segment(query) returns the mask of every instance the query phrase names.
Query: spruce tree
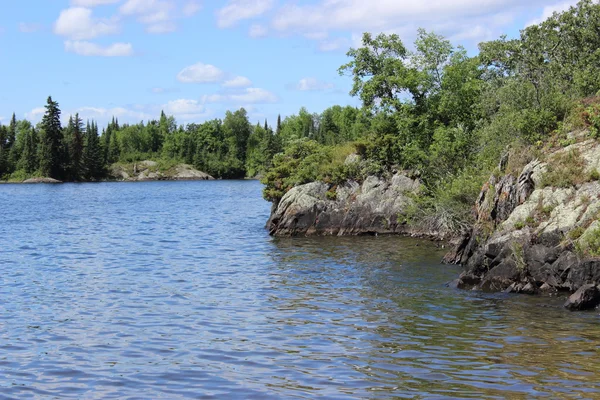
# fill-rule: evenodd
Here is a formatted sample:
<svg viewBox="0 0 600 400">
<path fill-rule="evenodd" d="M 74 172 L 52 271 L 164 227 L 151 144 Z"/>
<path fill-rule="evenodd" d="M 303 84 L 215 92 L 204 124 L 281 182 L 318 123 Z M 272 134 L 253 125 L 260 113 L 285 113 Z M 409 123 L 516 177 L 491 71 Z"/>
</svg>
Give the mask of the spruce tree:
<svg viewBox="0 0 600 400">
<path fill-rule="evenodd" d="M 6 145 L 9 150 L 13 147 L 16 139 L 17 124 L 15 112 L 14 114 L 13 112 L 12 117 L 9 125 L 8 134 L 8 135 L 6 139 Z"/>
<path fill-rule="evenodd" d="M 281 115 L 278 115 L 276 131 L 276 135 L 279 136 L 281 132 Z"/>
<path fill-rule="evenodd" d="M 65 130 L 65 134 L 64 136 L 67 147 L 67 153 L 65 158 L 69 168 L 66 170 L 69 180 L 80 180 L 83 174 L 83 166 L 82 162 L 84 142 L 83 124 L 78 114 L 76 114 L 74 119 L 70 117 L 68 126 Z"/>
<path fill-rule="evenodd" d="M 37 134 L 34 127 L 25 133 L 24 140 L 23 148 L 20 159 L 18 163 L 18 168 L 24 170 L 28 174 L 34 173 L 37 168 L 38 163 L 37 160 Z"/>
<path fill-rule="evenodd" d="M 116 132 L 113 131 L 113 132 L 110 137 L 110 139 L 108 151 L 107 163 L 105 164 L 109 165 L 119 161 L 120 155 L 120 149 Z"/>
<path fill-rule="evenodd" d="M 85 178 L 88 180 L 96 180 L 101 178 L 103 174 L 103 170 L 102 153 L 98 133 L 97 125 L 92 121 L 91 126 L 88 121 L 88 127 L 86 130 L 83 156 L 84 164 Z"/>
<path fill-rule="evenodd" d="M 8 159 L 8 152 L 6 146 L 6 142 L 8 134 L 8 128 L 0 124 L 0 179 L 7 173 L 8 165 L 7 167 Z"/>
<path fill-rule="evenodd" d="M 40 151 L 39 155 L 40 169 L 41 174 L 45 176 L 57 179 L 62 179 L 64 174 L 61 166 L 62 134 L 62 129 L 60 119 L 61 112 L 59 108 L 59 104 L 48 97 L 47 101 L 46 110 L 41 122 L 42 134 L 40 145 Z"/>
</svg>

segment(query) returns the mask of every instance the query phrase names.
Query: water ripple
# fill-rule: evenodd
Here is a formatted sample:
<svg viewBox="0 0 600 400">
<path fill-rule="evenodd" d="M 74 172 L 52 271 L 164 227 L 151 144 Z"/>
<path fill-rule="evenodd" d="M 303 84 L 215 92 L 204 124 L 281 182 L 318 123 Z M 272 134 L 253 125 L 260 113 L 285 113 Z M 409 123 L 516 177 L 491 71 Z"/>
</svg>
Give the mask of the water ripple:
<svg viewBox="0 0 600 400">
<path fill-rule="evenodd" d="M 422 399 L 527 398 L 600 398 L 598 345 L 600 336 L 596 313 L 569 314 L 560 307 L 561 300 L 452 291 L 443 285 L 458 274 L 458 268 L 438 265 L 442 252 L 429 242 L 392 237 L 297 239 L 271 239 L 263 228 L 270 206 L 261 200 L 258 182 L 234 182 L 171 182 L 34 186 L 0 185 L 0 235 L 3 239 L 0 260 L 0 396 L 4 398 L 109 398 L 128 399 L 221 398 L 275 399 L 286 398 L 418 398 Z"/>
</svg>

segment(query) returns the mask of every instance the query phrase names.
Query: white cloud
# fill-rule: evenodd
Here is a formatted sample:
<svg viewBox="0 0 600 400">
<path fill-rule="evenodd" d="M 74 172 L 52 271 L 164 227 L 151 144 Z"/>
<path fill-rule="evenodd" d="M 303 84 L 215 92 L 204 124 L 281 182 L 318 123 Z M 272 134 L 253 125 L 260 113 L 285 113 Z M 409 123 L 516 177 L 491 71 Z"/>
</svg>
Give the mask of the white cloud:
<svg viewBox="0 0 600 400">
<path fill-rule="evenodd" d="M 311 32 L 304 34 L 305 37 L 312 40 L 323 40 L 327 38 L 329 36 L 327 32 L 321 32 Z"/>
<path fill-rule="evenodd" d="M 232 100 L 241 103 L 275 103 L 278 101 L 278 97 L 273 93 L 261 88 L 247 88 L 243 93 L 230 95 Z"/>
<path fill-rule="evenodd" d="M 327 40 L 322 40 L 319 44 L 319 50 L 325 52 L 329 52 L 338 50 L 343 49 L 347 49 L 350 47 L 350 43 L 348 39 L 344 38 L 337 38 L 333 39 Z"/>
<path fill-rule="evenodd" d="M 119 27 L 116 19 L 96 19 L 92 17 L 92 10 L 87 8 L 76 7 L 63 10 L 54 25 L 54 32 L 58 35 L 67 37 L 73 40 L 85 40 L 95 38 L 104 35 L 114 34 L 119 32 Z"/>
<path fill-rule="evenodd" d="M 274 4 L 274 0 L 230 0 L 225 7 L 222 8 L 217 11 L 217 25 L 221 28 L 225 28 L 232 27 L 240 21 L 247 19 L 251 19 L 261 15 L 270 10 Z"/>
<path fill-rule="evenodd" d="M 334 84 L 320 81 L 318 79 L 311 77 L 307 77 L 309 78 L 304 78 L 299 81 L 296 86 L 296 89 L 300 91 L 321 91 L 335 88 L 334 87 Z"/>
<path fill-rule="evenodd" d="M 268 28 L 262 25 L 258 24 L 253 24 L 249 29 L 249 36 L 253 38 L 259 38 L 267 36 L 268 32 Z"/>
<path fill-rule="evenodd" d="M 71 4 L 72 6 L 81 7 L 97 7 L 95 6 L 114 4 L 119 2 L 122 0 L 71 0 Z"/>
<path fill-rule="evenodd" d="M 254 104 L 275 103 L 279 101 L 279 98 L 273 93 L 261 88 L 247 88 L 243 91 L 238 93 L 228 94 L 221 94 L 205 95 L 202 99 L 203 103 L 225 103 L 248 104 Z"/>
<path fill-rule="evenodd" d="M 544 5 L 549 0 L 531 0 L 525 3 L 520 0 L 468 0 L 446 1 L 382 0 L 375 1 L 353 0 L 319 0 L 314 4 L 300 2 L 289 3 L 278 10 L 272 21 L 272 29 L 284 34 L 299 34 L 320 42 L 320 49 L 326 51 L 345 46 L 342 41 L 324 41 L 331 32 L 347 32 L 349 36 L 369 32 L 401 33 L 403 41 L 410 43 L 419 26 L 448 37 L 455 36 L 471 40 L 480 40 L 477 34 L 498 36 L 514 23 L 516 15 L 522 15 L 525 8 L 531 10 Z M 502 18 L 511 16 L 510 22 Z M 479 26 L 485 28 L 477 30 L 473 26 Z"/>
<path fill-rule="evenodd" d="M 167 33 L 176 30 L 173 13 L 176 7 L 172 0 L 128 0 L 119 8 L 120 14 L 127 16 L 132 16 L 137 17 L 138 21 L 146 26 L 147 33 Z"/>
<path fill-rule="evenodd" d="M 224 87 L 231 88 L 236 88 L 247 87 L 252 86 L 252 82 L 247 78 L 242 76 L 237 76 L 224 82 L 222 86 Z"/>
<path fill-rule="evenodd" d="M 170 21 L 164 21 L 166 22 L 155 23 L 147 26 L 146 31 L 147 33 L 158 34 L 169 33 L 173 32 L 177 29 L 177 25 L 174 22 Z"/>
<path fill-rule="evenodd" d="M 120 57 L 127 56 L 131 56 L 133 53 L 133 46 L 129 43 L 115 43 L 108 46 L 101 46 L 97 44 L 85 41 L 65 41 L 65 51 L 84 56 Z"/>
<path fill-rule="evenodd" d="M 183 83 L 213 83 L 222 81 L 225 75 L 219 68 L 209 64 L 205 64 L 201 62 L 184 68 L 177 76 L 178 80 Z"/>
<path fill-rule="evenodd" d="M 190 17 L 194 15 L 201 10 L 202 6 L 200 2 L 196 1 L 190 1 L 184 5 L 182 11 L 183 15 L 186 17 Z"/>
<path fill-rule="evenodd" d="M 108 121 L 114 117 L 119 119 L 122 122 L 139 122 L 145 120 L 150 120 L 155 118 L 158 116 L 142 111 L 146 108 L 143 106 L 132 106 L 138 110 L 122 107 L 107 108 L 97 107 L 88 107 L 81 107 L 70 113 L 62 113 L 65 115 L 74 115 L 76 112 L 84 120 Z"/>
<path fill-rule="evenodd" d="M 44 26 L 40 24 L 32 23 L 26 23 L 22 22 L 20 23 L 19 24 L 19 31 L 23 33 L 34 33 L 40 31 L 44 29 Z"/>
<path fill-rule="evenodd" d="M 41 120 L 46 111 L 47 110 L 43 107 L 37 107 L 26 113 L 25 114 L 25 118 L 33 123 L 38 122 Z"/>
<path fill-rule="evenodd" d="M 204 106 L 200 102 L 196 100 L 186 99 L 179 99 L 177 100 L 169 101 L 168 103 L 162 106 L 163 111 L 168 115 L 172 115 L 179 119 L 188 120 L 197 119 L 201 117 L 205 116 L 206 110 Z"/>
<path fill-rule="evenodd" d="M 526 27 L 533 25 L 536 25 L 544 21 L 550 17 L 556 12 L 560 12 L 568 10 L 571 6 L 575 6 L 578 2 L 576 1 L 569 1 L 557 4 L 544 7 L 542 14 L 539 18 L 534 19 L 530 21 L 526 24 Z"/>
</svg>

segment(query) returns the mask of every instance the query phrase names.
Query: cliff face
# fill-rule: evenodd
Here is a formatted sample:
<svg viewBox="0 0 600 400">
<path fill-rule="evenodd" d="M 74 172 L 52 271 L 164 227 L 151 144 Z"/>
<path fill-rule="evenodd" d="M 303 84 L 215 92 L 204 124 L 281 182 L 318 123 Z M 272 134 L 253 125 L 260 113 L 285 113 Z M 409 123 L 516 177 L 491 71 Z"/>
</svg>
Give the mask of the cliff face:
<svg viewBox="0 0 600 400">
<path fill-rule="evenodd" d="M 407 207 L 412 204 L 410 194 L 418 192 L 420 185 L 419 181 L 398 173 L 389 179 L 370 176 L 361 184 L 351 181 L 332 190 L 329 185 L 321 182 L 314 182 L 296 187 L 287 192 L 278 204 L 274 205 L 267 227 L 272 235 L 283 236 L 314 235 L 350 235 L 406 233 L 408 229 L 401 218 Z"/>
<path fill-rule="evenodd" d="M 580 309 L 592 307 L 600 303 L 598 287 L 600 279 L 600 235 L 600 173 L 600 143 L 594 140 L 585 140 L 550 153 L 545 162 L 533 161 L 524 168 L 519 176 L 507 175 L 498 177 L 493 176 L 483 188 L 476 205 L 477 222 L 455 250 L 445 258 L 447 262 L 464 264 L 466 270 L 452 285 L 462 288 L 475 288 L 484 290 L 528 293 L 564 291 L 577 292 L 565 305 L 570 309 Z"/>
</svg>

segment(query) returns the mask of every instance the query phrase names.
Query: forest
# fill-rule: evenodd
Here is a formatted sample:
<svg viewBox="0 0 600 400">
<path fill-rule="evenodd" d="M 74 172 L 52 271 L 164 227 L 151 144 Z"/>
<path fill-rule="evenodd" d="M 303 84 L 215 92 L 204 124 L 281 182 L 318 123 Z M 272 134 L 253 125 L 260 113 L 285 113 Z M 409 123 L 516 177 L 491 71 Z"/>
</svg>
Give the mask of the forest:
<svg viewBox="0 0 600 400">
<path fill-rule="evenodd" d="M 426 189 L 420 197 L 415 218 L 435 218 L 442 221 L 451 229 L 458 229 L 469 221 L 470 209 L 482 185 L 507 153 L 518 154 L 520 149 L 540 148 L 550 141 L 566 143 L 568 131 L 587 127 L 594 136 L 600 131 L 600 6 L 591 0 L 582 0 L 577 5 L 542 22 L 523 29 L 518 38 L 510 39 L 504 36 L 496 40 L 481 43 L 474 57 L 442 36 L 420 29 L 413 47 L 409 47 L 395 34 L 364 34 L 361 47 L 348 52 L 348 63 L 340 67 L 339 73 L 353 80 L 350 95 L 360 98 L 363 107 L 334 106 L 318 114 L 304 109 L 271 125 L 266 121 L 253 124 L 244 109 L 226 113 L 224 118 L 179 127 L 174 118 L 162 113 L 159 119 L 131 125 L 113 121 L 101 129 L 94 121 L 84 122 L 75 114 L 63 128 L 58 103 L 48 97 L 44 118 L 35 126 L 26 120 L 17 121 L 14 116 L 8 125 L 0 126 L 0 178 L 16 181 L 33 176 L 46 176 L 65 181 L 91 181 L 105 179 L 110 165 L 148 159 L 187 163 L 218 178 L 262 177 L 265 199 L 276 203 L 292 186 L 316 180 L 326 181 L 334 187 L 350 179 L 359 182 L 369 175 L 385 175 L 400 169 L 420 178 Z M 350 154 L 358 154 L 359 162 L 345 162 Z M 521 156 L 525 158 L 535 155 L 528 150 Z"/>
<path fill-rule="evenodd" d="M 159 119 L 132 125 L 120 124 L 115 118 L 100 132 L 96 121 L 82 121 L 79 115 L 70 116 L 66 126 L 61 126 L 61 112 L 58 103 L 49 96 L 42 121 L 35 126 L 27 120 L 17 120 L 14 113 L 8 125 L 0 125 L 0 179 L 7 181 L 19 181 L 32 176 L 49 177 L 63 181 L 96 181 L 106 179 L 110 166 L 115 163 L 129 163 L 144 160 L 155 160 L 167 163 L 187 163 L 218 178 L 229 179 L 263 176 L 271 166 L 272 157 L 297 139 L 312 138 L 324 145 L 333 145 L 350 141 L 360 137 L 361 127 L 360 123 L 361 113 L 357 108 L 334 106 L 320 114 L 310 114 L 304 108 L 297 114 L 284 119 L 278 118 L 276 128 L 269 126 L 267 121 L 252 125 L 245 109 L 226 113 L 224 119 L 215 119 L 203 123 L 178 126 L 174 118 L 162 112 Z"/>
</svg>

